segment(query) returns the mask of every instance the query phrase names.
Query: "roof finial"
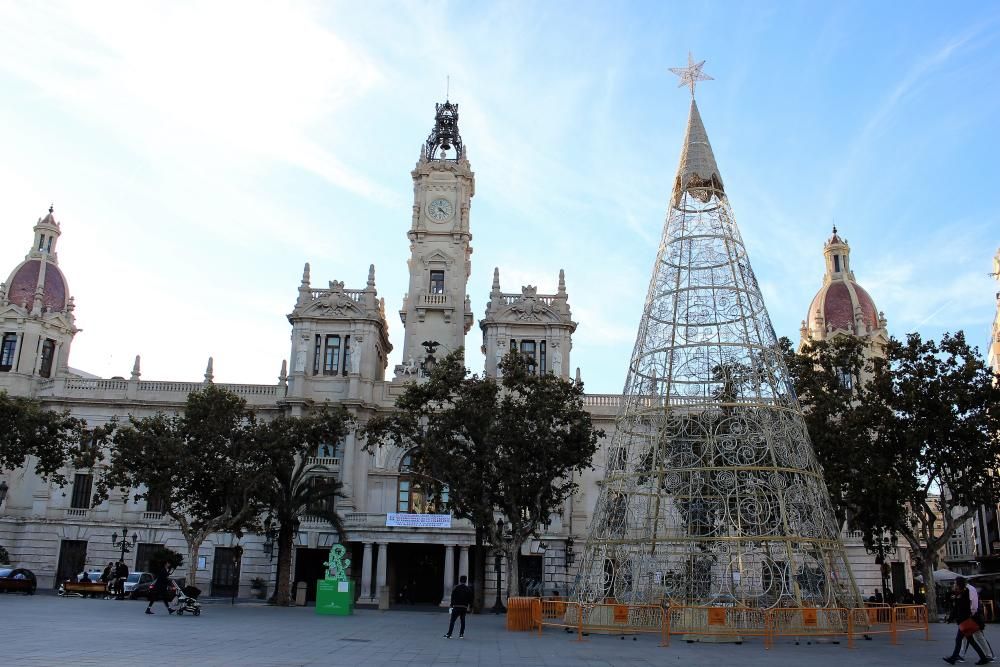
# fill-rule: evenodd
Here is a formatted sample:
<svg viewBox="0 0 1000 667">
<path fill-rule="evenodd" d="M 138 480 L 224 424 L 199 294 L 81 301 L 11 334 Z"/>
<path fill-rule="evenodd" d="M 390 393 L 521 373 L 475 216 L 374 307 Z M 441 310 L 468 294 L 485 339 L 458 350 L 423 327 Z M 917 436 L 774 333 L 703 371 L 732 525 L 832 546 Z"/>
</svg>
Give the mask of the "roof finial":
<svg viewBox="0 0 1000 667">
<path fill-rule="evenodd" d="M 54 203 L 50 203 L 50 206 L 48 210 L 49 214 L 53 214 L 54 212 Z"/>
<path fill-rule="evenodd" d="M 209 356 L 204 379 L 205 384 L 212 384 L 214 380 L 214 362 L 213 357 Z"/>
<path fill-rule="evenodd" d="M 498 267 L 495 267 L 494 270 L 492 288 L 492 292 L 499 292 L 501 288 L 500 286 L 499 269 Z"/>
<path fill-rule="evenodd" d="M 669 71 L 680 77 L 680 82 L 677 87 L 690 86 L 692 99 L 694 97 L 697 81 L 714 80 L 714 78 L 701 72 L 705 62 L 704 60 L 697 63 L 694 62 L 691 52 L 688 53 L 688 66 L 681 68 L 669 68 Z"/>
<path fill-rule="evenodd" d="M 559 269 L 558 288 L 558 293 L 563 295 L 566 291 L 565 274 L 563 269 Z"/>
<path fill-rule="evenodd" d="M 374 264 L 370 264 L 368 275 L 367 286 L 369 288 L 375 288 L 375 268 Z"/>
</svg>

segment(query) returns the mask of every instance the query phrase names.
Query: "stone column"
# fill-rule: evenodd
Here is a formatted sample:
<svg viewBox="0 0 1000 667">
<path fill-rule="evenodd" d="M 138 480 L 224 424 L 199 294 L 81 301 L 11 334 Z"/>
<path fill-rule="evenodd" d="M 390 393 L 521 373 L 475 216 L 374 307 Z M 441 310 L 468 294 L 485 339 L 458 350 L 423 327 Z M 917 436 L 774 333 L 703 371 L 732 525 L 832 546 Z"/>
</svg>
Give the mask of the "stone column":
<svg viewBox="0 0 1000 667">
<path fill-rule="evenodd" d="M 455 546 L 451 545 L 445 545 L 445 560 L 443 582 L 443 595 L 440 606 L 447 607 L 450 605 L 450 597 L 452 589 L 454 586 L 454 564 Z"/>
<path fill-rule="evenodd" d="M 361 577 L 361 589 L 359 601 L 369 603 L 373 602 L 371 587 L 372 581 L 372 542 L 365 542 L 363 545 L 363 557 Z"/>
<path fill-rule="evenodd" d="M 354 473 L 355 449 L 357 446 L 356 434 L 352 432 L 345 438 L 344 449 L 341 455 L 341 464 L 340 477 L 343 484 L 343 491 L 348 497 L 344 503 L 354 509 L 358 508 L 354 498 Z"/>
<path fill-rule="evenodd" d="M 388 543 L 383 542 L 378 544 L 378 554 L 376 584 L 376 598 L 381 606 L 384 594 L 386 600 L 389 594 L 385 591 L 387 583 L 387 571 Z"/>
<path fill-rule="evenodd" d="M 464 576 L 468 577 L 469 571 L 469 545 L 460 545 L 459 568 L 459 577 Z"/>
</svg>

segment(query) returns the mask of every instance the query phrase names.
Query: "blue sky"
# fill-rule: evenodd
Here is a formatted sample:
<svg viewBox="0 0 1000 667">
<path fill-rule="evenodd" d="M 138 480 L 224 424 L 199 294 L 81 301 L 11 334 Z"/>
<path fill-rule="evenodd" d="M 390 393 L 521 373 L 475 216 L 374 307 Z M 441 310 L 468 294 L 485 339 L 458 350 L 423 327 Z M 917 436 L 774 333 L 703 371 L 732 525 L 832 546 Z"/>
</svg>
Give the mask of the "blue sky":
<svg viewBox="0 0 1000 667">
<path fill-rule="evenodd" d="M 666 69 L 685 64 L 689 49 L 716 80 L 698 86 L 699 106 L 777 333 L 794 338 L 822 276 L 822 246 L 834 221 L 852 246 L 852 267 L 899 338 L 913 330 L 931 337 L 962 328 L 982 348 L 987 342 L 997 286 L 987 275 L 1000 240 L 997 118 L 1000 114 L 1000 7 L 993 3 L 601 2 L 34 3 L 0 2 L 0 271 L 9 273 L 28 250 L 33 222 L 54 202 L 63 231 L 58 254 L 77 304 L 79 327 L 70 365 L 104 376 L 128 375 L 135 354 L 142 354 L 144 379 L 199 380 L 211 354 L 218 382 L 273 382 L 289 351 L 290 313 L 304 262 L 311 262 L 314 285 L 336 279 L 360 289 L 373 262 L 380 295 L 386 298 L 397 363 L 402 340 L 398 312 L 406 286 L 412 169 L 450 75 L 452 100 L 460 103 L 460 126 L 478 182 L 472 209 L 473 273 L 468 289 L 477 318 L 482 318 L 495 265 L 505 292 L 529 283 L 551 292 L 563 267 L 577 328 L 572 356 L 591 392 L 620 392 L 663 222 L 686 119 L 688 96 Z M 470 367 L 482 369 L 478 326 L 467 337 Z"/>
</svg>

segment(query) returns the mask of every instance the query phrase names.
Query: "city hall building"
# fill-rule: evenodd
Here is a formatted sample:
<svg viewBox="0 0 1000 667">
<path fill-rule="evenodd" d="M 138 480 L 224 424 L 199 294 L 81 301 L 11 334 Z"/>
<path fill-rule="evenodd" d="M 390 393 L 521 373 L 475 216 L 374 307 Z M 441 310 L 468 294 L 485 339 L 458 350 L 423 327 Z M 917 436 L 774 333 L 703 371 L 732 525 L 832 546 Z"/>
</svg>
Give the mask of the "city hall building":
<svg viewBox="0 0 1000 667">
<path fill-rule="evenodd" d="M 430 363 L 463 346 L 476 320 L 466 290 L 472 267 L 472 201 L 477 183 L 459 133 L 457 104 L 437 104 L 434 125 L 412 172 L 414 196 L 409 230 L 409 287 L 397 314 L 405 326 L 404 340 L 390 343 L 385 300 L 378 295 L 373 264 L 367 277 L 315 281 L 306 263 L 288 318 L 292 342 L 287 361 L 276 384 L 217 384 L 241 396 L 265 419 L 279 414 L 302 415 L 327 401 L 345 406 L 361 424 L 376 413 L 388 411 L 409 382 L 419 382 Z M 447 604 L 447 593 L 460 575 L 470 574 L 476 535 L 469 522 L 438 513 L 428 504 L 419 478 L 408 470 L 410 452 L 387 447 L 369 454 L 354 433 L 341 442 L 320 447 L 309 462 L 317 475 L 337 475 L 347 497 L 337 503 L 347 531 L 344 539 L 361 604 Z M 189 393 L 215 381 L 210 361 L 202 383 L 143 378 L 138 356 L 130 377 L 99 378 L 72 368 L 71 346 L 77 332 L 75 302 L 58 262 L 57 248 L 62 229 L 51 208 L 24 239 L 30 251 L 0 287 L 0 390 L 40 400 L 45 408 L 68 412 L 94 426 L 113 420 L 181 411 Z M 65 489 L 36 477 L 30 464 L 25 469 L 0 471 L 0 544 L 8 550 L 12 564 L 34 570 L 42 587 L 50 587 L 84 569 L 102 566 L 120 556 L 111 536 L 126 527 L 135 545 L 125 559 L 131 569 L 145 570 L 150 553 L 161 545 L 186 553 L 185 541 L 154 500 L 134 501 L 134 494 L 118 493 L 94 508 L 90 504 L 96 470 L 70 470 Z M 479 325 L 486 374 L 495 376 L 501 356 L 513 349 L 533 359 L 535 370 L 569 379 L 579 375 L 570 358 L 576 327 L 562 270 L 555 294 L 541 294 L 531 285 L 503 291 L 500 270 L 494 269 L 492 288 Z M 578 478 L 579 489 L 537 537 L 524 544 L 519 560 L 520 588 L 525 595 L 566 591 L 572 584 L 576 557 L 583 548 L 602 477 L 605 455 L 602 446 L 591 469 Z M 869 295 L 855 281 L 849 262 L 849 247 L 835 232 L 824 248 L 825 269 L 822 288 L 810 305 L 800 334 L 803 341 L 844 334 L 865 336 L 876 343 L 886 340 L 886 322 Z M 212 595 L 250 594 L 250 580 L 261 577 L 273 589 L 276 549 L 267 536 L 215 534 L 201 546 L 198 583 Z M 341 540 L 328 522 L 306 515 L 295 540 L 293 582 L 305 582 L 310 599 L 331 545 Z M 880 583 L 879 570 L 853 533 L 843 533 L 859 588 L 867 595 Z M 592 394 L 584 399 L 596 425 L 611 438 L 621 396 Z M 891 566 L 894 584 L 912 588 L 909 559 L 902 551 Z M 492 556 L 485 572 L 487 596 L 497 584 Z M 402 345 L 402 363 L 390 369 L 387 360 L 395 345 Z"/>
</svg>

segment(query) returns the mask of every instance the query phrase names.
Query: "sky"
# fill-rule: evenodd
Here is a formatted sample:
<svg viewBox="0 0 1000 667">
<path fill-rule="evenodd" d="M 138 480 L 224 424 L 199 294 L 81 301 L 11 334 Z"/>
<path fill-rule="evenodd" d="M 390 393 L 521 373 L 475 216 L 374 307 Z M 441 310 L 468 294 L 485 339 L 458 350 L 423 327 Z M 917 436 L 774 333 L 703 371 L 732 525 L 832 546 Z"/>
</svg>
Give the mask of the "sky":
<svg viewBox="0 0 1000 667">
<path fill-rule="evenodd" d="M 391 366 L 400 362 L 402 327 L 398 315 L 406 285 L 413 167 L 433 123 L 434 104 L 448 97 L 459 104 L 459 125 L 477 181 L 471 212 L 472 274 L 468 288 L 477 321 L 483 317 L 495 266 L 507 293 L 529 284 L 552 293 L 563 268 L 575 321 L 571 366 L 580 368 L 589 393 L 620 393 L 645 298 L 683 137 L 690 95 L 667 69 L 685 65 L 689 50 L 715 80 L 698 85 L 698 105 L 777 334 L 795 339 L 823 276 L 822 247 L 834 223 L 851 245 L 853 270 L 899 339 L 911 331 L 932 338 L 961 329 L 984 351 L 995 309 L 996 282 L 988 276 L 1000 239 L 997 119 L 1000 115 L 1000 4 L 897 2 L 378 2 L 0 2 L 0 274 L 9 275 L 30 249 L 33 225 L 52 203 L 62 231 L 57 254 L 78 309 L 70 366 L 104 377 L 127 376 L 140 353 L 143 380 L 200 380 L 212 355 L 216 382 L 274 383 L 291 347 L 288 320 L 306 261 L 315 286 L 342 279 L 348 288 L 364 288 L 370 263 L 390 320 Z M 481 334 L 475 325 L 467 336 L 467 366 L 482 371 Z"/>
</svg>

